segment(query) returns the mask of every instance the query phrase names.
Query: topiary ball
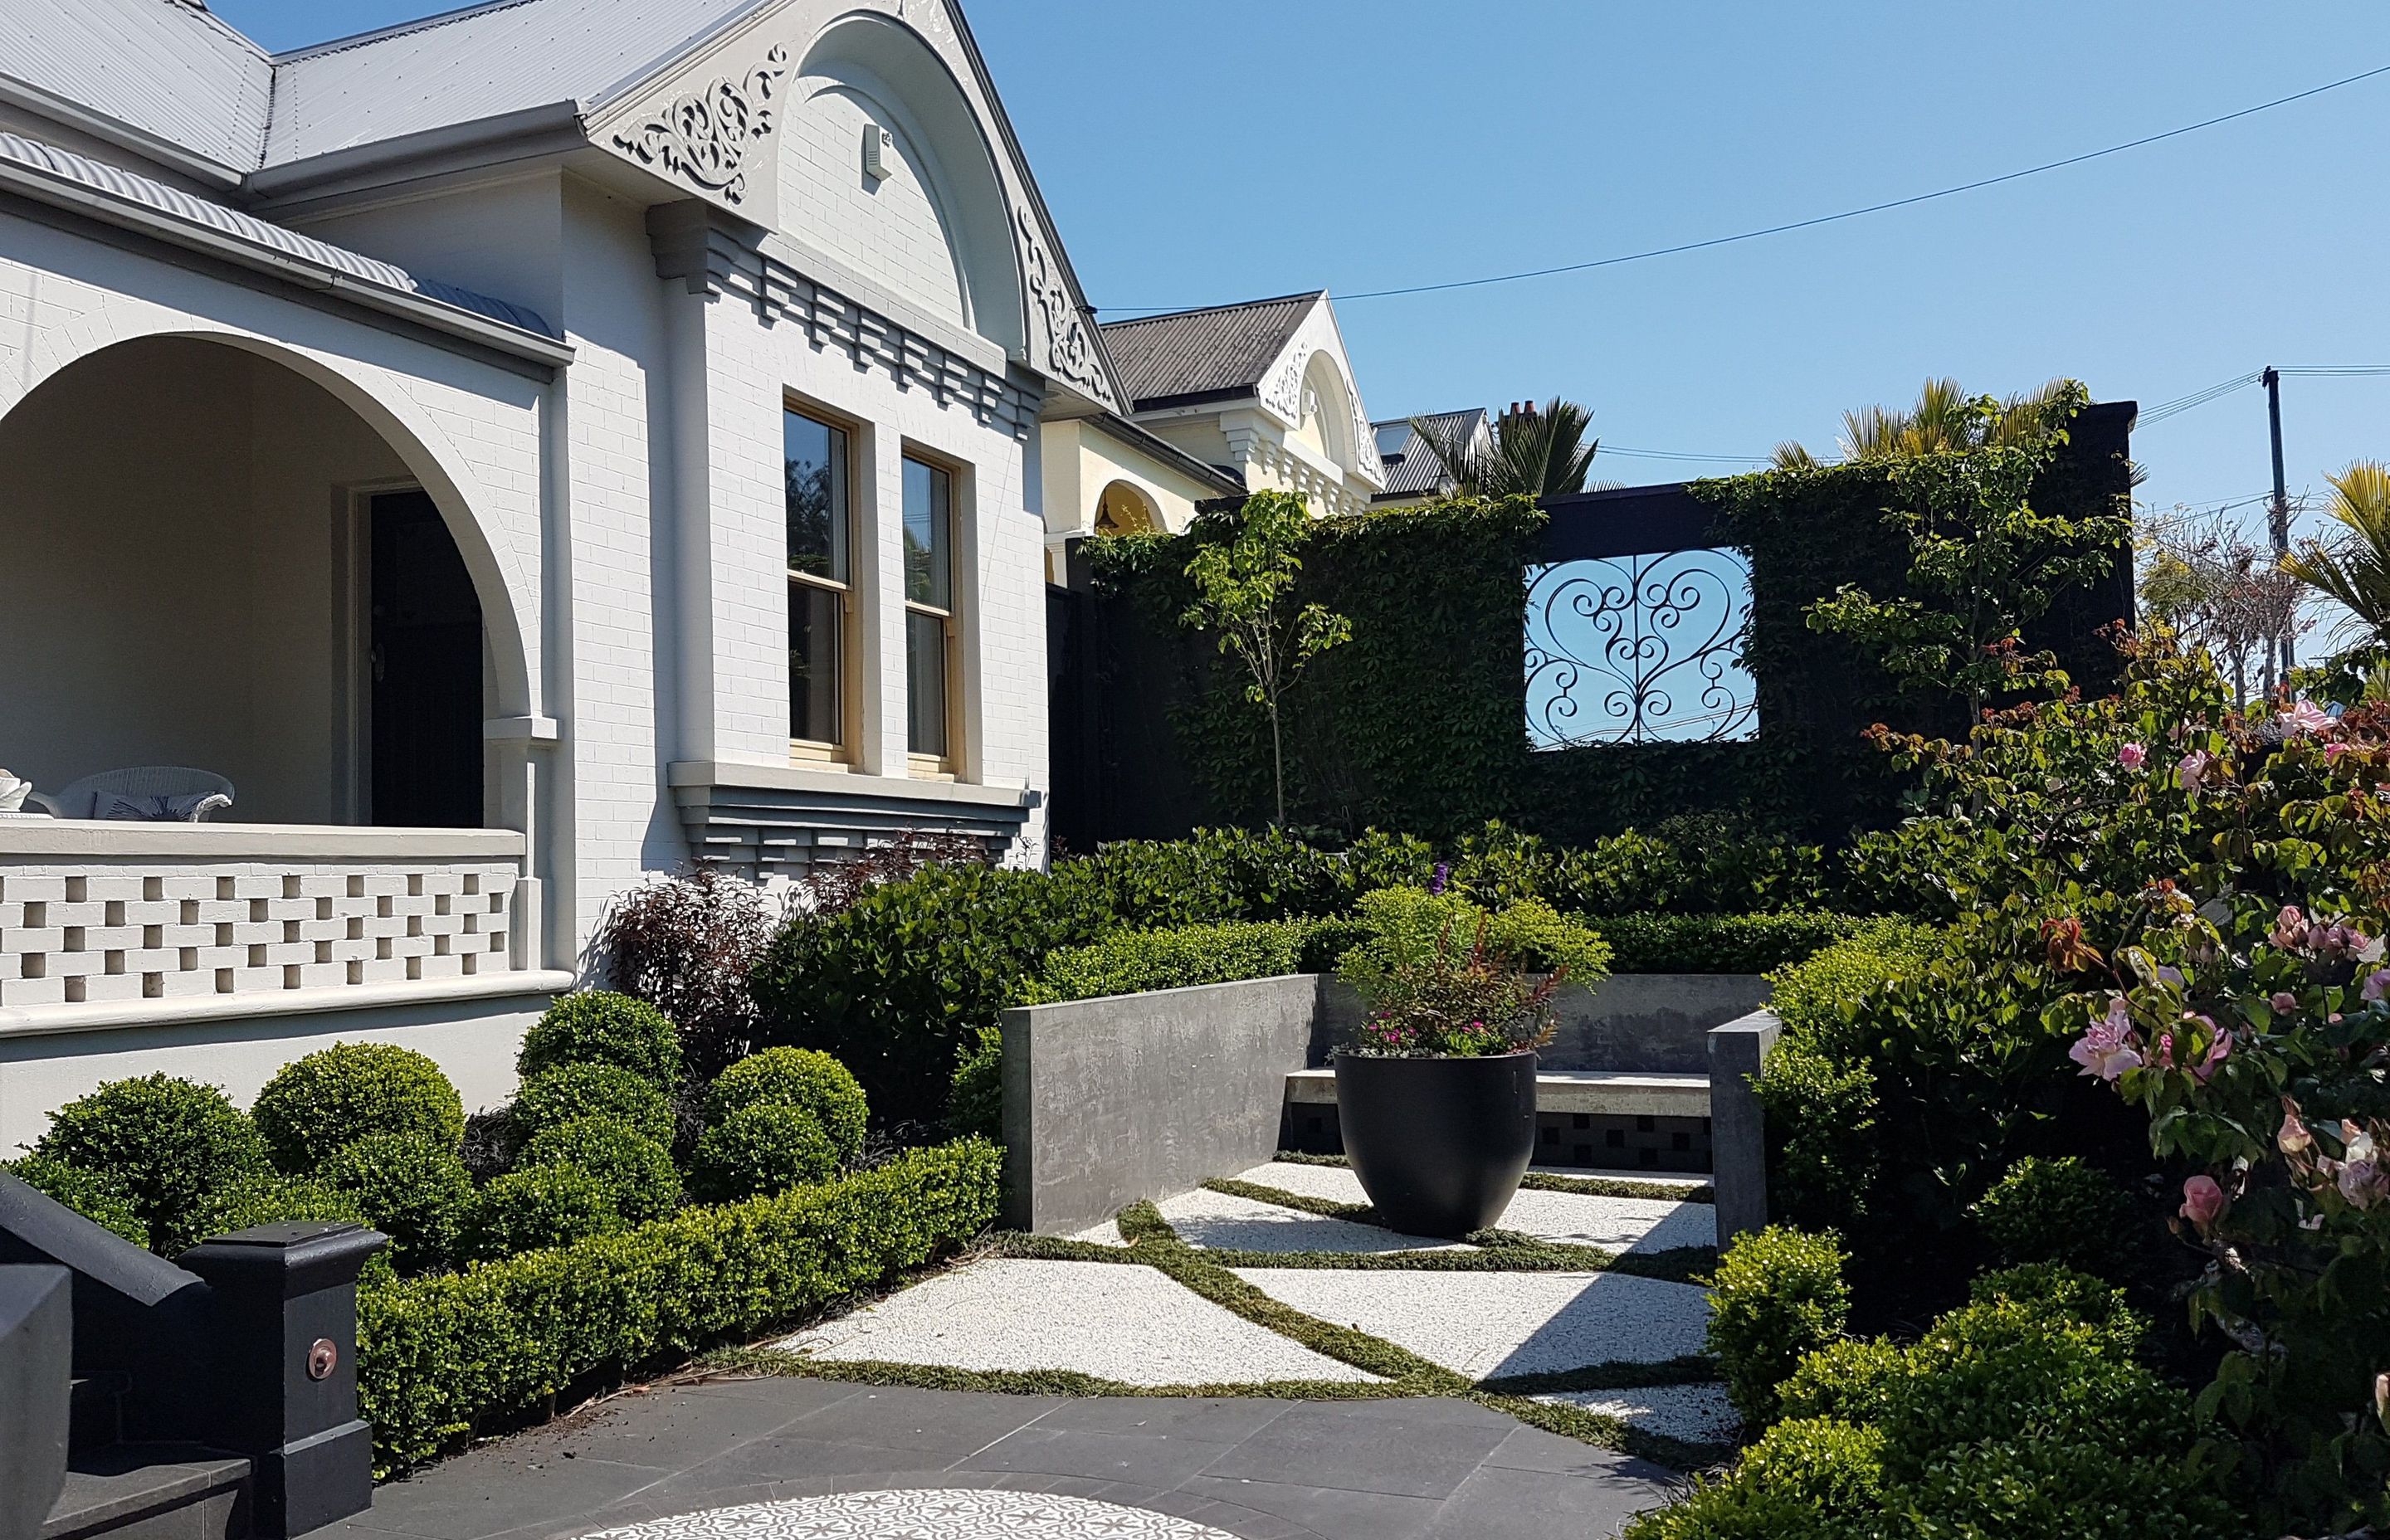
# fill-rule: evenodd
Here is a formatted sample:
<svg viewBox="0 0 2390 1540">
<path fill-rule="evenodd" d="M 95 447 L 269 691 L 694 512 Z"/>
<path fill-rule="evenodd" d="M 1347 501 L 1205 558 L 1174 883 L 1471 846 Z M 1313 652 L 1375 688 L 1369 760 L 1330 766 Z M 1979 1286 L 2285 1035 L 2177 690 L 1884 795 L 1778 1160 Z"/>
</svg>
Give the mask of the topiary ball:
<svg viewBox="0 0 2390 1540">
<path fill-rule="evenodd" d="M 2139 1260 L 2142 1237 L 2133 1200 L 2109 1175 L 2075 1157 L 2047 1159 L 2028 1156 L 2016 1161 L 1971 1210 L 1997 1262 L 2003 1266 L 2049 1262 L 2109 1279 L 2129 1277 Z"/>
<path fill-rule="evenodd" d="M 559 1164 L 523 1168 L 495 1179 L 476 1194 L 465 1211 L 459 1243 L 459 1255 L 476 1261 L 492 1261 L 530 1251 L 562 1246 L 623 1227 L 610 1192 L 598 1178 L 576 1167 Z"/>
<path fill-rule="evenodd" d="M 156 1248 L 186 1231 L 191 1213 L 210 1192 L 266 1170 L 266 1149 L 250 1118 L 233 1106 L 220 1089 L 161 1073 L 109 1083 L 60 1109 L 31 1152 L 104 1177 L 122 1188 Z"/>
<path fill-rule="evenodd" d="M 803 1107 L 767 1101 L 735 1110 L 707 1132 L 697 1149 L 691 1183 L 708 1201 L 726 1202 L 781 1193 L 800 1186 L 821 1182 L 835 1174 L 841 1166 L 839 1152 L 816 1118 Z"/>
<path fill-rule="evenodd" d="M 369 1224 L 365 1212 L 354 1198 L 316 1180 L 265 1172 L 216 1190 L 195 1210 L 167 1252 L 171 1255 L 212 1238 L 271 1224 L 305 1221 Z M 393 1265 L 387 1248 L 375 1251 L 359 1274 L 359 1283 L 385 1284 L 394 1280 Z"/>
<path fill-rule="evenodd" d="M 135 1245 L 147 1249 L 149 1244 L 149 1233 L 122 1185 L 107 1174 L 86 1171 L 41 1155 L 28 1155 L 11 1162 L 0 1162 L 0 1171 L 6 1171 L 53 1200 Z"/>
<path fill-rule="evenodd" d="M 682 1054 L 678 1028 L 653 1005 L 630 995 L 602 991 L 583 991 L 559 996 L 525 1035 L 518 1059 L 519 1072 L 525 1079 L 566 1064 L 604 1063 L 625 1069 L 668 1092 L 679 1080 Z"/>
<path fill-rule="evenodd" d="M 455 1150 L 418 1134 L 371 1134 L 350 1144 L 318 1168 L 317 1178 L 354 1200 L 368 1223 L 390 1237 L 392 1264 L 402 1272 L 416 1273 L 441 1268 L 452 1259 L 464 1210 L 474 1191 L 470 1174 Z"/>
<path fill-rule="evenodd" d="M 465 1118 L 459 1095 L 434 1061 L 419 1053 L 388 1043 L 339 1044 L 308 1055 L 283 1067 L 260 1092 L 251 1112 L 277 1168 L 287 1174 L 309 1174 L 356 1139 L 371 1134 L 414 1134 L 453 1149 L 462 1138 Z"/>
<path fill-rule="evenodd" d="M 627 1223 L 637 1225 L 666 1216 L 680 1207 L 682 1184 L 668 1149 L 627 1123 L 609 1117 L 585 1117 L 542 1128 L 522 1149 L 520 1164 L 524 1168 L 561 1164 L 574 1167 L 597 1178 L 607 1188 L 619 1213 Z"/>
<path fill-rule="evenodd" d="M 731 1064 L 713 1082 L 708 1093 L 707 1123 L 716 1125 L 741 1109 L 766 1104 L 794 1106 L 811 1112 L 830 1139 L 842 1163 L 853 1163 L 862 1153 L 868 1110 L 865 1093 L 852 1073 L 830 1054 L 791 1046 L 775 1046 Z"/>
<path fill-rule="evenodd" d="M 518 1152 L 543 1130 L 583 1118 L 608 1118 L 629 1124 L 635 1131 L 668 1148 L 675 1126 L 671 1102 L 656 1085 L 634 1072 L 610 1064 L 581 1063 L 562 1065 L 545 1071 L 523 1084 L 507 1120 L 505 1136 L 509 1149 Z"/>
</svg>

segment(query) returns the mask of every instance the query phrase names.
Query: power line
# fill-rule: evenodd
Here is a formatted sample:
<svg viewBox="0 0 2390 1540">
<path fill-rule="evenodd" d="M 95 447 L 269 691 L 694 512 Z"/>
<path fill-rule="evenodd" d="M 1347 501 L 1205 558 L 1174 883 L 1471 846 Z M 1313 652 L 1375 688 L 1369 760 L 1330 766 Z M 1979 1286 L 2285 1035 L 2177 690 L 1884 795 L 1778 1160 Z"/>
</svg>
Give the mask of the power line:
<svg viewBox="0 0 2390 1540">
<path fill-rule="evenodd" d="M 1724 236 L 1593 260 L 1486 276 L 1357 292 L 1336 297 L 1345 302 L 1490 286 L 1595 269 L 1724 246 L 1836 223 L 1963 194 L 2098 160 L 2214 127 L 2390 73 L 2388 64 L 2296 93 L 2165 131 L 2006 173 L 1836 212 Z M 1181 305 L 1102 306 L 1099 313 L 1163 313 L 1200 307 Z"/>
<path fill-rule="evenodd" d="M 2265 371 L 2257 370 L 2225 380 L 2198 391 L 2141 410 L 2136 420 L 2137 430 L 2147 428 L 2260 382 Z M 2283 377 L 2347 378 L 2390 375 L 2390 365 L 2375 366 L 2281 366 L 2276 372 Z"/>
<path fill-rule="evenodd" d="M 1629 448 L 1603 442 L 1599 444 L 1598 457 L 1604 456 L 1695 463 L 1726 463 L 1763 465 L 1771 463 L 1768 457 L 1739 455 L 1716 455 L 1664 450 Z"/>
</svg>

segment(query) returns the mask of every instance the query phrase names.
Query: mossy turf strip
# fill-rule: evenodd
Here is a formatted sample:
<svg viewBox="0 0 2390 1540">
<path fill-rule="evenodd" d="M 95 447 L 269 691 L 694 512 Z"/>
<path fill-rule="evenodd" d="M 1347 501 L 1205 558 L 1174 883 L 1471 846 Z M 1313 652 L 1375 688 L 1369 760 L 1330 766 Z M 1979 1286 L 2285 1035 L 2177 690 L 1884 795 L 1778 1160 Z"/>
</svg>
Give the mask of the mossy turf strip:
<svg viewBox="0 0 2390 1540">
<path fill-rule="evenodd" d="M 1571 1193 L 1587 1196 L 1640 1199 L 1710 1204 L 1715 1200 L 1712 1185 L 1684 1186 L 1624 1177 L 1573 1177 L 1529 1170 L 1520 1184 L 1523 1189 Z M 1340 1155 L 1324 1155 L 1281 1150 L 1273 1157 L 1274 1162 L 1350 1169 L 1349 1158 Z"/>
<path fill-rule="evenodd" d="M 1472 1251 L 1406 1253 L 1385 1260 L 1336 1253 L 1207 1252 L 1185 1241 L 1149 1200 L 1124 1210 L 1116 1221 L 1126 1247 L 1016 1233 L 997 1234 L 971 1256 L 1092 1262 L 1150 1267 L 1213 1303 L 1327 1357 L 1380 1377 L 1377 1383 L 1295 1380 L 1140 1386 L 1073 1371 L 993 1371 L 865 1360 L 821 1360 L 769 1345 L 722 1351 L 699 1361 L 698 1370 L 707 1377 L 784 1375 L 846 1382 L 990 1393 L 1123 1397 L 1193 1397 L 1338 1401 L 1433 1397 L 1464 1398 L 1547 1431 L 1689 1472 L 1716 1464 L 1731 1451 L 1649 1431 L 1613 1417 L 1532 1399 L 1533 1394 L 1639 1389 L 1715 1380 L 1715 1365 L 1697 1355 L 1655 1364 L 1611 1363 L 1537 1376 L 1496 1376 L 1474 1381 L 1375 1335 L 1324 1321 L 1276 1300 L 1229 1271 L 1231 1265 L 1401 1267 L 1408 1270 L 1599 1271 L 1577 1260 L 1565 1268 L 1520 1267 L 1506 1261 L 1517 1254 L 1553 1251 L 1609 1256 L 1598 1248 L 1555 1247 L 1495 1231 L 1496 1243 Z M 1658 1254 L 1665 1260 L 1707 1251 L 1694 1248 Z M 1440 1270 L 1417 1264 L 1438 1257 L 1451 1259 Z"/>
</svg>

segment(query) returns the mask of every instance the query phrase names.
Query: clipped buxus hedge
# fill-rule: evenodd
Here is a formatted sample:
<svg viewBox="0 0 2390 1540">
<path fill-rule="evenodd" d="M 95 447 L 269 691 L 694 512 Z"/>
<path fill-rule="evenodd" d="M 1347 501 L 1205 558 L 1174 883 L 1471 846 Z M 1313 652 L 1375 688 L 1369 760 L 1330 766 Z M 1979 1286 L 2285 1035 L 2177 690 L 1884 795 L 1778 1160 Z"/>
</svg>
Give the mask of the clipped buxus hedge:
<svg viewBox="0 0 2390 1540">
<path fill-rule="evenodd" d="M 377 1464 L 385 1473 L 426 1462 L 484 1422 L 516 1417 L 589 1377 L 632 1370 L 792 1321 L 933 1257 L 985 1229 L 996 1213 L 1001 1152 L 983 1140 L 911 1150 L 881 1166 L 829 1183 L 739 1203 L 692 1209 L 639 1227 L 479 1265 L 463 1274 L 426 1277 L 361 1291 L 358 1315 L 360 1401 L 376 1434 Z"/>
<path fill-rule="evenodd" d="M 1720 915 L 1645 913 L 1617 915 L 1589 920 L 1613 950 L 1613 973 L 1742 974 L 1763 972 L 1799 962 L 1861 931 L 1869 922 L 1857 917 L 1821 911 L 1783 912 Z"/>
</svg>

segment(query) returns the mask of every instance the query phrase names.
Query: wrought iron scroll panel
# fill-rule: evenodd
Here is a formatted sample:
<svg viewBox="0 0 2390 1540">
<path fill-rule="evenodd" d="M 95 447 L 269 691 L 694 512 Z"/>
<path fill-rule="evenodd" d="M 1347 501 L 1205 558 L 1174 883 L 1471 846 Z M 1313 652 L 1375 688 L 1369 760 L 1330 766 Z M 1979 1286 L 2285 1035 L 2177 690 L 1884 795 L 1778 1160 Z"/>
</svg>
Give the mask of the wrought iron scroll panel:
<svg viewBox="0 0 2390 1540">
<path fill-rule="evenodd" d="M 1748 558 L 1732 549 L 1696 549 L 1652 555 L 1576 560 L 1529 569 L 1525 648 L 1526 717 L 1531 743 L 1537 751 L 1613 743 L 1741 740 L 1757 735 L 1754 682 L 1740 657 L 1752 603 Z"/>
</svg>

